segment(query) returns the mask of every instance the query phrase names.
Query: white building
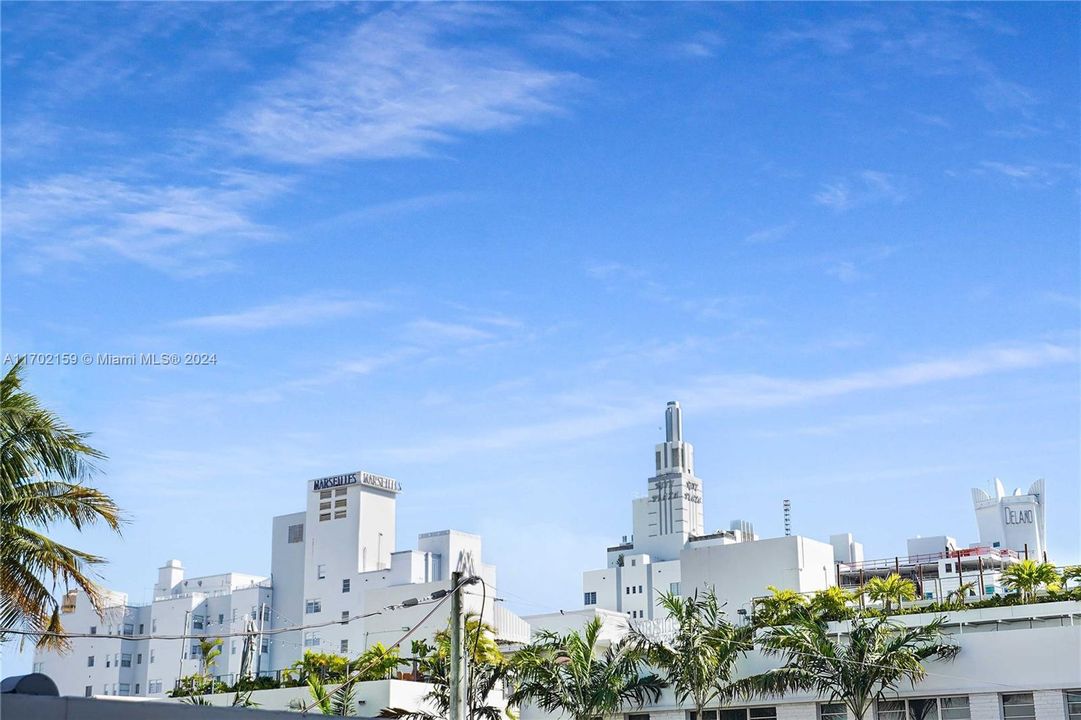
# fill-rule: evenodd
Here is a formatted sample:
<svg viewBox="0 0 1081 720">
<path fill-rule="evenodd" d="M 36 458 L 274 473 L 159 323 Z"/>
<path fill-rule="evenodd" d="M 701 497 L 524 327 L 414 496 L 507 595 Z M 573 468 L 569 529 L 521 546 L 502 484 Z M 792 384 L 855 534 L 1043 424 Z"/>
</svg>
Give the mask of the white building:
<svg viewBox="0 0 1081 720">
<path fill-rule="evenodd" d="M 160 696 L 173 689 L 177 679 L 200 670 L 199 643 L 194 639 L 155 639 L 164 635 L 203 635 L 224 640 L 212 673 L 229 684 L 241 676 L 245 633 L 251 628 L 258 632 L 249 667 L 251 674 L 272 675 L 288 668 L 308 650 L 354 656 L 378 642 L 389 646 L 431 609 L 425 603 L 403 607 L 403 600 L 422 600 L 450 587 L 451 573 L 458 570 L 481 577 L 489 588 L 486 598 L 480 585 L 468 588 L 463 604 L 467 611 L 482 614 L 500 639 L 520 642 L 529 639 L 529 626 L 495 599 L 496 568 L 483 562 L 481 537 L 449 529 L 420 535 L 415 551 L 395 549 L 396 498 L 401 489 L 395 479 L 362 471 L 306 481 L 306 510 L 272 519 L 271 577 L 234 573 L 187 578 L 179 560 L 170 560 L 159 571 L 152 604 L 130 605 L 124 593 L 112 593 L 104 618 L 99 618 L 82 592 L 68 593 L 63 604 L 63 624 L 69 633 L 98 635 L 93 638 L 72 638 L 70 652 L 37 651 L 33 669 L 53 677 L 62 694 Z M 412 638 L 429 640 L 448 623 L 449 604 L 442 606 Z M 282 632 L 285 627 L 321 626 Z"/>
<path fill-rule="evenodd" d="M 1025 495 L 1017 488 L 1012 495 L 1006 495 L 1002 482 L 996 478 L 994 482 L 994 497 L 977 487 L 971 491 L 978 524 L 980 543 L 992 547 L 1022 551 L 1036 559 L 1042 559 L 1046 552 L 1045 497 L 1044 480 L 1036 480 Z"/>
<path fill-rule="evenodd" d="M 660 591 L 685 595 L 712 587 L 735 623 L 748 622 L 753 598 L 766 595 L 768 585 L 806 593 L 832 586 L 854 587 L 873 577 L 897 572 L 916 581 L 920 598 L 914 605 L 928 605 L 962 586 L 975 585 L 970 596 L 1002 594 L 1001 570 L 1025 557 L 1044 558 L 1044 481 L 1036 482 L 1026 495 L 1007 496 L 997 480 L 995 497 L 974 489 L 980 541 L 966 548 L 947 535 L 909 538 L 905 555 L 866 561 L 861 544 L 849 533 L 831 535 L 829 544 L 802 537 L 757 538 L 748 522 L 734 520 L 728 529 L 705 534 L 701 511 L 702 481 L 693 474 L 693 449 L 683 440 L 681 408 L 670 402 L 666 414 L 666 436 L 655 452 L 656 475 L 648 481 L 649 494 L 633 502 L 633 535 L 607 550 L 607 568 L 583 573 L 585 610 L 525 617 L 533 628 L 565 633 L 598 616 L 603 620 L 603 642 L 616 643 L 634 626 L 647 633 L 668 631 L 664 610 L 656 605 Z M 950 611 L 946 629 L 962 650 L 951 663 L 929 663 L 927 678 L 913 687 L 902 687 L 895 698 L 876 705 L 864 720 L 1081 720 L 1081 601 L 1046 603 Z M 706 709 L 703 720 L 850 720 L 844 706 L 811 695 L 795 694 Z M 621 720 L 695 720 L 693 708 L 676 701 L 670 688 L 657 702 L 625 710 Z M 774 661 L 754 651 L 739 665 L 737 676 L 751 675 L 776 666 Z M 553 720 L 547 713 L 525 705 L 520 720 Z M 924 624 L 933 618 L 929 613 L 896 617 L 904 625 Z M 833 623 L 830 630 L 843 637 L 848 624 Z"/>
<path fill-rule="evenodd" d="M 660 593 L 692 594 L 695 590 L 712 588 L 732 613 L 750 611 L 752 599 L 763 594 L 768 584 L 808 593 L 834 584 L 836 554 L 835 545 L 793 535 L 760 541 L 749 522 L 733 519 L 728 529 L 706 533 L 702 509 L 703 481 L 694 474 L 694 449 L 683 437 L 682 411 L 678 402 L 670 402 L 666 410 L 666 440 L 655 447 L 655 475 L 647 481 L 647 495 L 633 500 L 633 534 L 607 550 L 607 568 L 585 572 L 583 579 L 584 606 L 625 613 L 633 620 L 660 620 L 666 616 L 659 604 Z M 859 546 L 849 538 L 845 552 Z"/>
</svg>

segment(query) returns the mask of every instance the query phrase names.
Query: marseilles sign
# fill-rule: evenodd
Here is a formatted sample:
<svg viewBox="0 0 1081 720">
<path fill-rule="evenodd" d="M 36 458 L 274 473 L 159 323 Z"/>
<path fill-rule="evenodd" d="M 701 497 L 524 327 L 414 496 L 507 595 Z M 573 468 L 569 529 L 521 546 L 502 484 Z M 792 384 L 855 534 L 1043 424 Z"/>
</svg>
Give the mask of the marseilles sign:
<svg viewBox="0 0 1081 720">
<path fill-rule="evenodd" d="M 324 477 L 313 481 L 313 491 L 320 491 L 328 489 L 359 484 L 394 493 L 400 492 L 401 487 L 398 481 L 391 478 L 362 471 L 360 472 Z"/>
</svg>

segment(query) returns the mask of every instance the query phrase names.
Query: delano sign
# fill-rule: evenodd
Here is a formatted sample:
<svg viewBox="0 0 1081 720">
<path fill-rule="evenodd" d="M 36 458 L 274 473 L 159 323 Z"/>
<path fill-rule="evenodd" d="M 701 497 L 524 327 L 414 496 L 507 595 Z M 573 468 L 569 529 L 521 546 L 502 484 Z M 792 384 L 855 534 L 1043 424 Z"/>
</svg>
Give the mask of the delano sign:
<svg viewBox="0 0 1081 720">
<path fill-rule="evenodd" d="M 353 473 L 336 475 L 317 479 L 313 481 L 313 491 L 316 492 L 328 489 L 360 484 L 377 489 L 395 493 L 401 492 L 401 484 L 395 479 L 362 471 Z"/>
</svg>

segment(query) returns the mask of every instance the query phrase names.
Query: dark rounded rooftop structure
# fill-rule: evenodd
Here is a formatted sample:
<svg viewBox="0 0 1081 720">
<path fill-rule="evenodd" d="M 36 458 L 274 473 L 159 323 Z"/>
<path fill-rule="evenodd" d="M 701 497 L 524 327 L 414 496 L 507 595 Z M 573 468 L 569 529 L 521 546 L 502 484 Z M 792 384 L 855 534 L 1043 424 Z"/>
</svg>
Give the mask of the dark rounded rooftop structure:
<svg viewBox="0 0 1081 720">
<path fill-rule="evenodd" d="M 54 696 L 59 696 L 58 689 L 54 681 L 47 675 L 40 673 L 32 673 L 27 675 L 11 676 L 0 681 L 0 694 L 12 694 Z"/>
</svg>

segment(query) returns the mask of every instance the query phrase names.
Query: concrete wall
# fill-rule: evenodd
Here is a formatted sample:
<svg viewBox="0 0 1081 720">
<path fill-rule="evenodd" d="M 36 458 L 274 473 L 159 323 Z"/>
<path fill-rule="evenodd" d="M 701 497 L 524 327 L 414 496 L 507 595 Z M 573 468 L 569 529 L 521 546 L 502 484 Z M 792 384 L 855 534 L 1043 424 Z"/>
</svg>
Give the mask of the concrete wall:
<svg viewBox="0 0 1081 720">
<path fill-rule="evenodd" d="M 235 720 L 238 714 L 236 709 L 199 706 L 170 702 L 74 697 L 57 697 L 5 694 L 0 696 L 0 716 L 7 720 Z M 261 711 L 251 717 L 261 720 L 295 720 L 298 716 L 295 712 L 273 711 Z"/>
</svg>

